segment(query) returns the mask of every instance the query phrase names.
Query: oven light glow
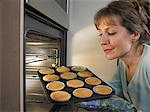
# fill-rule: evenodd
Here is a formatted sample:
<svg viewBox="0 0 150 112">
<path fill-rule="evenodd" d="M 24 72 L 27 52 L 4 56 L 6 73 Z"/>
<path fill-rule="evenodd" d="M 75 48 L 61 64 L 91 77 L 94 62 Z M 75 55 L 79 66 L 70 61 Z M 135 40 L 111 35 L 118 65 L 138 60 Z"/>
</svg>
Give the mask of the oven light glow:
<svg viewBox="0 0 150 112">
<path fill-rule="evenodd" d="M 36 42 L 28 42 L 25 44 L 30 45 L 44 45 L 45 43 L 38 42 L 34 43 Z"/>
</svg>

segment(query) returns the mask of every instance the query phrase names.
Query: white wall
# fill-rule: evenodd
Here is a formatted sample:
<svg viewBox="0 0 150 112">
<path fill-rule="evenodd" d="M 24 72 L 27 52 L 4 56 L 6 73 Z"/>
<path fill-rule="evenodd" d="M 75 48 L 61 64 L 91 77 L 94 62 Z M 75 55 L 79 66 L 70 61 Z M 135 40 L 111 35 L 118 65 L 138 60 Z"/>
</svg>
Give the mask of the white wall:
<svg viewBox="0 0 150 112">
<path fill-rule="evenodd" d="M 93 24 L 93 17 L 97 11 L 99 9 L 105 6 L 110 0 L 71 0 L 70 3 L 70 19 L 69 17 L 70 25 L 68 35 L 68 49 L 67 60 L 67 65 L 81 65 L 86 67 L 95 73 L 96 75 L 104 80 L 110 80 L 115 69 L 116 65 L 116 61 L 111 61 L 106 59 L 100 47 L 98 40 L 98 32 L 95 28 Z"/>
</svg>

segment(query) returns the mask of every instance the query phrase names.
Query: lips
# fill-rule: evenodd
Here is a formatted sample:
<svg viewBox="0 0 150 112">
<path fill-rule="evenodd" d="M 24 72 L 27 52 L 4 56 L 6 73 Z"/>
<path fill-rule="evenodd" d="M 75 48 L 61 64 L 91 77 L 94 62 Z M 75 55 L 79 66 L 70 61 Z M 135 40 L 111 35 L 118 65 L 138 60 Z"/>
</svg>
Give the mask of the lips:
<svg viewBox="0 0 150 112">
<path fill-rule="evenodd" d="M 110 49 L 104 49 L 104 51 L 106 54 L 110 52 L 112 50 Z"/>
<path fill-rule="evenodd" d="M 105 54 L 107 54 L 114 49 L 112 46 L 108 45 L 103 45 L 101 46 Z"/>
</svg>

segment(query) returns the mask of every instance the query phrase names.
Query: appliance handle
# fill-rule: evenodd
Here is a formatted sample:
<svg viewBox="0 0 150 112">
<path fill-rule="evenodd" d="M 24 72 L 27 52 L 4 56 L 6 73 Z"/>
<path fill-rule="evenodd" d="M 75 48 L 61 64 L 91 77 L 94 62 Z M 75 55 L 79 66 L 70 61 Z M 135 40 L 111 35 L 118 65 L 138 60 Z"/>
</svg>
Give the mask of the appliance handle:
<svg viewBox="0 0 150 112">
<path fill-rule="evenodd" d="M 24 33 L 24 37 L 27 37 L 27 33 L 30 32 L 41 35 L 45 36 L 45 37 L 58 38 L 60 39 L 61 37 L 54 35 L 50 35 L 48 34 L 44 31 L 40 30 L 36 28 L 32 29 L 34 28 L 26 28 Z"/>
<path fill-rule="evenodd" d="M 34 93 L 27 93 L 27 95 L 36 96 L 46 96 L 44 94 Z"/>
</svg>

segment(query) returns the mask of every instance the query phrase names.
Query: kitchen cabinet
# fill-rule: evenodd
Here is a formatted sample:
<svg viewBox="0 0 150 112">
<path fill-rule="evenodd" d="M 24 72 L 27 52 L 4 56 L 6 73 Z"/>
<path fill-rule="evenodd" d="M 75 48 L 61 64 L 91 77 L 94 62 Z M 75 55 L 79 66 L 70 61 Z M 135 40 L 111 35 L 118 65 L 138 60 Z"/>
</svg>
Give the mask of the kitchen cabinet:
<svg viewBox="0 0 150 112">
<path fill-rule="evenodd" d="M 0 112 L 23 112 L 23 65 L 23 7 L 24 1 L 22 0 L 0 0 L 0 43 L 0 70 Z"/>
<path fill-rule="evenodd" d="M 68 29 L 69 25 L 69 0 L 26 0 L 26 3 L 42 13 L 43 14 L 50 18 L 54 21 L 56 22 L 65 28 Z"/>
</svg>

